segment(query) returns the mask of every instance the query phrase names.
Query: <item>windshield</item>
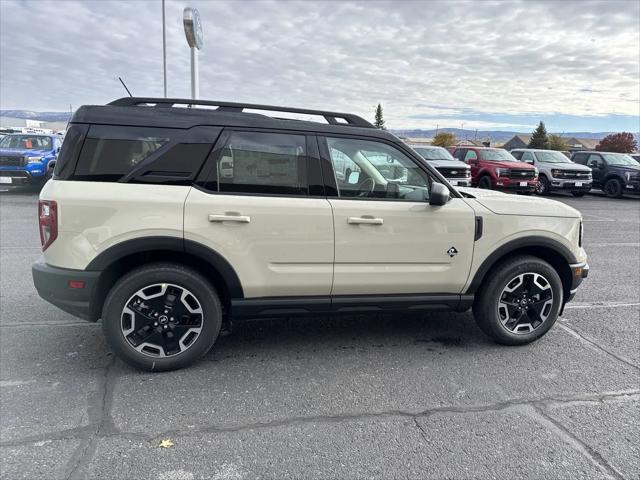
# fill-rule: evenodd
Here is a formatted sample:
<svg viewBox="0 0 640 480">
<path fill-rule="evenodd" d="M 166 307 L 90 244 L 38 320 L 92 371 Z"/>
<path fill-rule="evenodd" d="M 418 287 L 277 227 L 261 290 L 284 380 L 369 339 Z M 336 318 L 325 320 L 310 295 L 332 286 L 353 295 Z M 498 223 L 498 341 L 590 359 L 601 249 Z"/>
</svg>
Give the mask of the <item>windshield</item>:
<svg viewBox="0 0 640 480">
<path fill-rule="evenodd" d="M 10 135 L 0 139 L 0 148 L 28 150 L 51 150 L 52 148 L 51 138 L 45 136 L 23 135 Z"/>
<path fill-rule="evenodd" d="M 604 157 L 608 164 L 612 165 L 629 166 L 636 166 L 639 164 L 629 156 L 624 154 L 603 154 L 603 158 Z"/>
<path fill-rule="evenodd" d="M 564 154 L 558 151 L 539 151 L 534 153 L 540 162 L 551 163 L 572 163 Z"/>
<path fill-rule="evenodd" d="M 446 160 L 453 161 L 455 160 L 449 152 L 445 149 L 440 147 L 435 148 L 415 147 L 414 146 L 414 150 L 421 155 L 424 159 L 429 160 Z"/>
<path fill-rule="evenodd" d="M 508 151 L 501 149 L 483 149 L 479 150 L 480 154 L 480 158 L 483 160 L 494 161 L 507 161 L 518 162 Z"/>
</svg>

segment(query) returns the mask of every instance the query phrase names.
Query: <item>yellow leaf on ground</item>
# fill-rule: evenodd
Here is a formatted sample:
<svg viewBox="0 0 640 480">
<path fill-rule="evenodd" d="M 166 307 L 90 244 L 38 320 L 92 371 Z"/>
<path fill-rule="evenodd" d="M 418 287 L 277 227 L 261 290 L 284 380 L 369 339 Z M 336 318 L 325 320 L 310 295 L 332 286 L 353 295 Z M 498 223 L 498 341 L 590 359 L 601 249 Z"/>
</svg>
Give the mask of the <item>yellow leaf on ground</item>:
<svg viewBox="0 0 640 480">
<path fill-rule="evenodd" d="M 167 439 L 165 439 L 160 442 L 159 447 L 164 448 L 169 448 L 173 446 L 174 444 L 171 440 Z"/>
</svg>

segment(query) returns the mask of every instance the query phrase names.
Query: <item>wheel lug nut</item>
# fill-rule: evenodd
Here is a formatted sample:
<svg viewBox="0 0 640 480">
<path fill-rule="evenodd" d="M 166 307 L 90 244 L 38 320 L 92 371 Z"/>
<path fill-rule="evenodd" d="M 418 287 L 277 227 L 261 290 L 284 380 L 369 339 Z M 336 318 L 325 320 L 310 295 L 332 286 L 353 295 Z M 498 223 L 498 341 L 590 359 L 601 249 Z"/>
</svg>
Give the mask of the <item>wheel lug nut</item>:
<svg viewBox="0 0 640 480">
<path fill-rule="evenodd" d="M 154 322 L 154 326 L 158 326 L 158 322 Z"/>
<path fill-rule="evenodd" d="M 166 325 L 164 325 L 164 329 L 167 329 L 169 327 Z"/>
</svg>

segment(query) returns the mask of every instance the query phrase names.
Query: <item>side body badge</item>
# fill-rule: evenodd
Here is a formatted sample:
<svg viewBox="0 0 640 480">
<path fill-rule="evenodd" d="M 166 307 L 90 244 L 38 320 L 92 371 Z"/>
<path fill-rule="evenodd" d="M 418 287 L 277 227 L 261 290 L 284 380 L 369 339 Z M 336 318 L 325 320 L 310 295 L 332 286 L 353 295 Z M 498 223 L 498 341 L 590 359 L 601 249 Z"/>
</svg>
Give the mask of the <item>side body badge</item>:
<svg viewBox="0 0 640 480">
<path fill-rule="evenodd" d="M 458 252 L 458 251 L 453 245 L 447 252 L 447 253 L 451 258 L 455 256 Z"/>
</svg>

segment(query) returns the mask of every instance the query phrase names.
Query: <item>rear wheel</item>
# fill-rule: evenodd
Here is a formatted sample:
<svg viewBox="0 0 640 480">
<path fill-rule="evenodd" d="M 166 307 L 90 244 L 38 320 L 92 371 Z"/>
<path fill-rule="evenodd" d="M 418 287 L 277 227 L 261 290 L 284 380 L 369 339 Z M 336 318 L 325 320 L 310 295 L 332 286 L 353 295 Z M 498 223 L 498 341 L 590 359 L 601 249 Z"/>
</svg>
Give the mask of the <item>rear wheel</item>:
<svg viewBox="0 0 640 480">
<path fill-rule="evenodd" d="M 622 196 L 623 189 L 622 182 L 615 178 L 611 178 L 605 183 L 604 187 L 604 191 L 607 196 L 611 198 L 618 198 Z"/>
<path fill-rule="evenodd" d="M 488 280 L 482 286 L 473 308 L 474 316 L 480 329 L 495 341 L 507 345 L 520 345 L 532 342 L 545 334 L 556 321 L 563 299 L 562 283 L 558 274 L 550 264 L 536 257 L 530 256 L 517 256 L 502 263 L 487 274 Z"/>
<path fill-rule="evenodd" d="M 104 332 L 110 346 L 120 358 L 131 365 L 144 370 L 165 371 L 184 367 L 196 361 L 208 352 L 213 345 L 220 331 L 222 315 L 220 301 L 212 285 L 198 273 L 178 264 L 153 264 L 136 269 L 119 280 L 110 291 L 105 301 L 102 318 Z"/>
<path fill-rule="evenodd" d="M 492 188 L 492 184 L 490 176 L 486 175 L 480 178 L 478 184 L 478 188 L 485 189 L 490 189 Z"/>
</svg>

